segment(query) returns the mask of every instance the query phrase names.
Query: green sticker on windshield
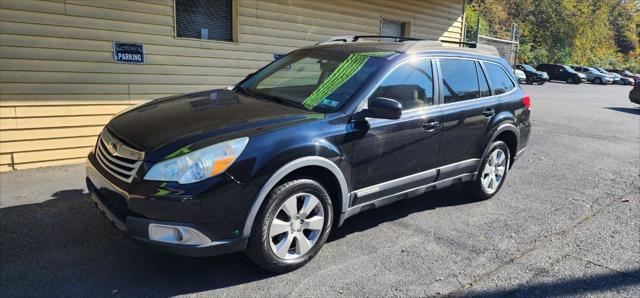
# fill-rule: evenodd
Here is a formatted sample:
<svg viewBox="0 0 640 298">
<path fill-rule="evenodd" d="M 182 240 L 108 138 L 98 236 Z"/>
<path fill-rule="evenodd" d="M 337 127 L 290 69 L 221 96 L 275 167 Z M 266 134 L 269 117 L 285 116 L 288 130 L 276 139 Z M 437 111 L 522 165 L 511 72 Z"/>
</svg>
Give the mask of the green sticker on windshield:
<svg viewBox="0 0 640 298">
<path fill-rule="evenodd" d="M 354 53 L 349 55 L 329 76 L 326 80 L 303 101 L 303 105 L 308 109 L 313 109 L 331 94 L 339 88 L 363 67 L 370 57 L 386 57 L 394 53 L 392 52 L 368 52 L 364 53 Z"/>
</svg>

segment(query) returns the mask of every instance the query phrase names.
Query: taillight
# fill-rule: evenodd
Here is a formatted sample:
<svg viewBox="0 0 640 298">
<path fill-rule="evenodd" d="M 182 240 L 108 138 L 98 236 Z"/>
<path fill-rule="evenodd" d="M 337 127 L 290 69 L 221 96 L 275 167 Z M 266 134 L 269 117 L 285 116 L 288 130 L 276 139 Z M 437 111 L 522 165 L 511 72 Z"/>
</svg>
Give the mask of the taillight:
<svg viewBox="0 0 640 298">
<path fill-rule="evenodd" d="M 531 105 L 531 100 L 529 95 L 525 95 L 522 99 L 522 102 L 527 109 L 530 109 Z"/>
</svg>

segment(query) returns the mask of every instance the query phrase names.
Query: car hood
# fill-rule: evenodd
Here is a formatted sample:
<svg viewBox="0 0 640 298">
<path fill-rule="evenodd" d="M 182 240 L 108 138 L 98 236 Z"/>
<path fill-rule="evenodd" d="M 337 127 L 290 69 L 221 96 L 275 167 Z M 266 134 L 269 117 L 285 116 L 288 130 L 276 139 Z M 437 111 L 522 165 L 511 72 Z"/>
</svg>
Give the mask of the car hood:
<svg viewBox="0 0 640 298">
<path fill-rule="evenodd" d="M 153 161 L 160 160 L 176 150 L 188 145 L 209 144 L 234 138 L 253 135 L 266 132 L 273 129 L 286 127 L 308 121 L 316 121 L 325 115 L 243 95 L 230 90 L 220 89 L 206 91 L 154 100 L 117 115 L 110 122 L 107 127 L 110 131 L 125 142 L 134 147 L 145 152 L 145 160 Z"/>
</svg>

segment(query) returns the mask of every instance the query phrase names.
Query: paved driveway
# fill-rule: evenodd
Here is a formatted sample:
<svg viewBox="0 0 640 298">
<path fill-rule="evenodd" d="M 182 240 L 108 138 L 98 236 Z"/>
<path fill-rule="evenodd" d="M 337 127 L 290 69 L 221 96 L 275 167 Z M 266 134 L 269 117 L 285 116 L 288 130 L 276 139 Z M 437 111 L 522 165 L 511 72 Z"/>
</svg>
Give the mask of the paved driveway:
<svg viewBox="0 0 640 298">
<path fill-rule="evenodd" d="M 3 297 L 22 296 L 173 296 L 177 295 L 254 296 L 429 296 L 440 295 L 467 296 L 529 296 L 582 295 L 640 296 L 640 108 L 627 100 L 630 87 L 552 84 L 525 87 L 532 97 L 534 130 L 528 153 L 513 168 L 502 191 L 492 200 L 477 202 L 471 200 L 456 187 L 367 212 L 349 220 L 331 238 L 314 261 L 298 271 L 278 276 L 264 273 L 241 254 L 199 259 L 168 256 L 132 244 L 107 223 L 91 204 L 83 184 L 82 166 L 68 166 L 0 174 L 0 242 L 0 292 Z"/>
</svg>

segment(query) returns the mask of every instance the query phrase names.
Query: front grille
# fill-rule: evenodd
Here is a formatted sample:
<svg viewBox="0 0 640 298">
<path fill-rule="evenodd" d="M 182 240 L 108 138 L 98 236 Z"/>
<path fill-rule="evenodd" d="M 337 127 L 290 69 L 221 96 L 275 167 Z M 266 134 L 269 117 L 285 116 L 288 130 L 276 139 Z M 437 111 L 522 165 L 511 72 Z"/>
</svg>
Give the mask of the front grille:
<svg viewBox="0 0 640 298">
<path fill-rule="evenodd" d="M 136 172 L 142 163 L 144 155 L 143 153 L 127 146 L 113 137 L 110 133 L 105 130 L 101 134 L 98 141 L 95 152 L 96 158 L 104 170 L 105 170 L 115 177 L 128 183 L 132 181 Z"/>
</svg>

